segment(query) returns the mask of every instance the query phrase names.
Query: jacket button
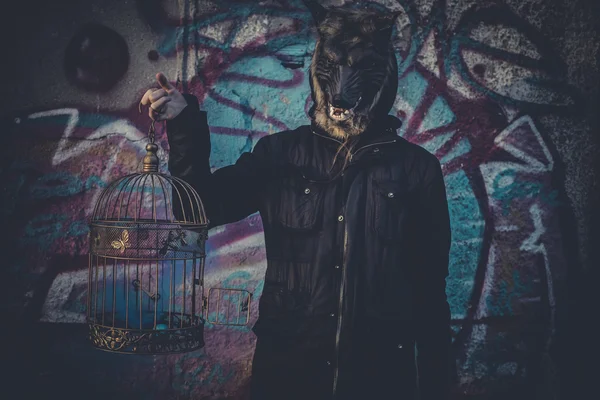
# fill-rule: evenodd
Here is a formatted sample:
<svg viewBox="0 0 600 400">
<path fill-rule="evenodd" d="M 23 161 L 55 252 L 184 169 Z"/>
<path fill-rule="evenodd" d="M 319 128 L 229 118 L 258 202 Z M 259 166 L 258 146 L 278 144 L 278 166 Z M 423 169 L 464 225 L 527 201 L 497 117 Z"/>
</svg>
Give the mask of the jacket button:
<svg viewBox="0 0 600 400">
<path fill-rule="evenodd" d="M 338 216 L 338 221 L 342 222 L 344 219 L 343 215 L 339 215 L 341 216 Z"/>
<path fill-rule="evenodd" d="M 373 153 L 375 153 L 379 152 L 379 147 L 378 149 L 377 147 L 373 149 Z"/>
<path fill-rule="evenodd" d="M 335 313 L 330 313 L 330 316 L 333 317 L 335 316 Z"/>
<path fill-rule="evenodd" d="M 305 194 L 310 194 L 311 190 L 308 188 L 307 187 L 304 191 Z"/>
<path fill-rule="evenodd" d="M 397 348 L 398 347 L 400 349 L 404 348 L 403 347 L 403 345 L 402 344 L 398 344 Z"/>
<path fill-rule="evenodd" d="M 331 361 L 326 361 L 327 365 L 330 366 L 331 365 Z"/>
<path fill-rule="evenodd" d="M 391 192 L 387 194 L 388 198 L 394 198 L 394 196 L 395 196 L 393 192 Z"/>
<path fill-rule="evenodd" d="M 336 266 L 333 268 L 338 269 L 341 267 L 339 265 L 334 265 Z"/>
</svg>

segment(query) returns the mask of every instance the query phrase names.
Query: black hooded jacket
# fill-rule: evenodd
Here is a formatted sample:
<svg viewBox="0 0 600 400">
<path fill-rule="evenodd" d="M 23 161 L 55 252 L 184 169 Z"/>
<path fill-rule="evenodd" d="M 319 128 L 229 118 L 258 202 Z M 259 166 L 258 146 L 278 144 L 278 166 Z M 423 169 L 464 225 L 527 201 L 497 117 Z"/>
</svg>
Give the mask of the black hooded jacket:
<svg viewBox="0 0 600 400">
<path fill-rule="evenodd" d="M 396 130 L 401 124 L 395 117 L 387 116 L 363 134 L 346 163 L 344 150 L 335 158 L 341 144 L 313 124 L 260 138 L 251 153 L 243 153 L 235 164 L 211 172 L 209 164 L 210 138 L 206 113 L 200 110 L 197 97 L 185 94 L 188 105 L 176 118 L 166 123 L 170 150 L 168 167 L 172 175 L 186 180 L 197 190 L 204 204 L 212 227 L 234 222 L 259 211 L 263 222 L 267 257 L 264 290 L 259 303 L 259 318 L 253 329 L 258 338 L 253 365 L 252 388 L 253 399 L 413 399 L 417 389 L 421 399 L 436 400 L 447 398 L 450 364 L 450 313 L 445 291 L 451 238 L 449 215 L 444 181 L 440 163 L 434 155 L 398 136 Z"/>
</svg>

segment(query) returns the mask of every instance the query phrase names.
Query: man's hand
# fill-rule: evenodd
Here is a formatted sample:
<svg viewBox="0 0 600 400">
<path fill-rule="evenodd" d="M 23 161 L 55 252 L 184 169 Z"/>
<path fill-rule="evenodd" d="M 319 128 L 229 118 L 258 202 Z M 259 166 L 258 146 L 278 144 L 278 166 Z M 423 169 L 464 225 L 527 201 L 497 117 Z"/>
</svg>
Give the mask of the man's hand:
<svg viewBox="0 0 600 400">
<path fill-rule="evenodd" d="M 150 104 L 149 111 L 149 117 L 156 121 L 169 120 L 175 118 L 187 106 L 187 102 L 181 93 L 172 85 L 168 81 L 163 73 L 157 73 L 156 78 L 161 88 L 157 89 L 149 89 L 144 95 L 141 100 L 140 105 L 146 105 Z"/>
</svg>

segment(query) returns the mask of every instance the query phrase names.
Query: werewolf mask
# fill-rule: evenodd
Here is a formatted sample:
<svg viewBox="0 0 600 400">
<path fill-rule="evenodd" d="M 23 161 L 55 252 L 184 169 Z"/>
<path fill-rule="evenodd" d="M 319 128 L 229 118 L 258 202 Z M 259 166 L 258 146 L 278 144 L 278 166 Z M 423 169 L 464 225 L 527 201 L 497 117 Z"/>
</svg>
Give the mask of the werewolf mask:
<svg viewBox="0 0 600 400">
<path fill-rule="evenodd" d="M 316 23 L 319 36 L 315 47 L 310 69 L 310 79 L 311 93 L 314 103 L 309 113 L 318 126 L 334 137 L 347 141 L 365 131 L 373 121 L 388 114 L 395 100 L 397 89 L 397 63 L 392 44 L 391 35 L 398 13 L 384 14 L 368 10 L 360 10 L 346 9 L 341 7 L 326 9 L 312 0 L 304 0 Z"/>
</svg>

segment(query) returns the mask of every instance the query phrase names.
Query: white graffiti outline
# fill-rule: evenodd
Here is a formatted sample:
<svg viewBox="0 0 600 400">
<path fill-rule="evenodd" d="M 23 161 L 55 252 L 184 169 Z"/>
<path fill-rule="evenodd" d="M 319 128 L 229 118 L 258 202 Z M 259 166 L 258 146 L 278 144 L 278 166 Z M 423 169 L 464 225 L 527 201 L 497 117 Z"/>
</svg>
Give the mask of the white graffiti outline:
<svg viewBox="0 0 600 400">
<path fill-rule="evenodd" d="M 91 134 L 80 140 L 75 145 L 68 146 L 73 140 L 73 134 L 79 121 L 79 110 L 72 108 L 64 108 L 30 114 L 27 118 L 34 119 L 66 115 L 69 117 L 65 128 L 52 158 L 52 166 L 56 167 L 68 160 L 79 156 L 91 150 L 91 147 L 98 145 L 103 145 L 103 141 L 98 139 L 105 139 L 112 136 L 119 135 L 122 139 L 119 143 L 119 149 L 124 140 L 132 143 L 136 143 L 145 139 L 145 135 L 134 126 L 127 119 L 121 119 L 102 125 L 95 130 Z M 107 161 L 100 178 L 103 182 L 107 182 L 110 177 L 110 173 L 116 163 L 119 152 L 115 150 Z M 86 211 L 90 212 L 102 191 L 95 190 L 89 203 L 89 207 Z M 139 145 L 139 150 L 143 151 L 143 146 Z"/>
<path fill-rule="evenodd" d="M 511 164 L 512 168 L 516 170 L 532 172 L 548 172 L 552 171 L 554 164 L 553 159 L 540 133 L 531 117 L 528 114 L 515 120 L 500 133 L 494 140 L 494 144 L 519 159 L 525 162 L 526 166 L 515 164 Z M 505 141 L 509 136 L 515 134 L 515 128 L 519 127 L 524 125 L 528 125 L 532 132 L 546 158 L 547 163 L 545 164 L 541 161 L 527 154 L 522 150 Z"/>
</svg>

